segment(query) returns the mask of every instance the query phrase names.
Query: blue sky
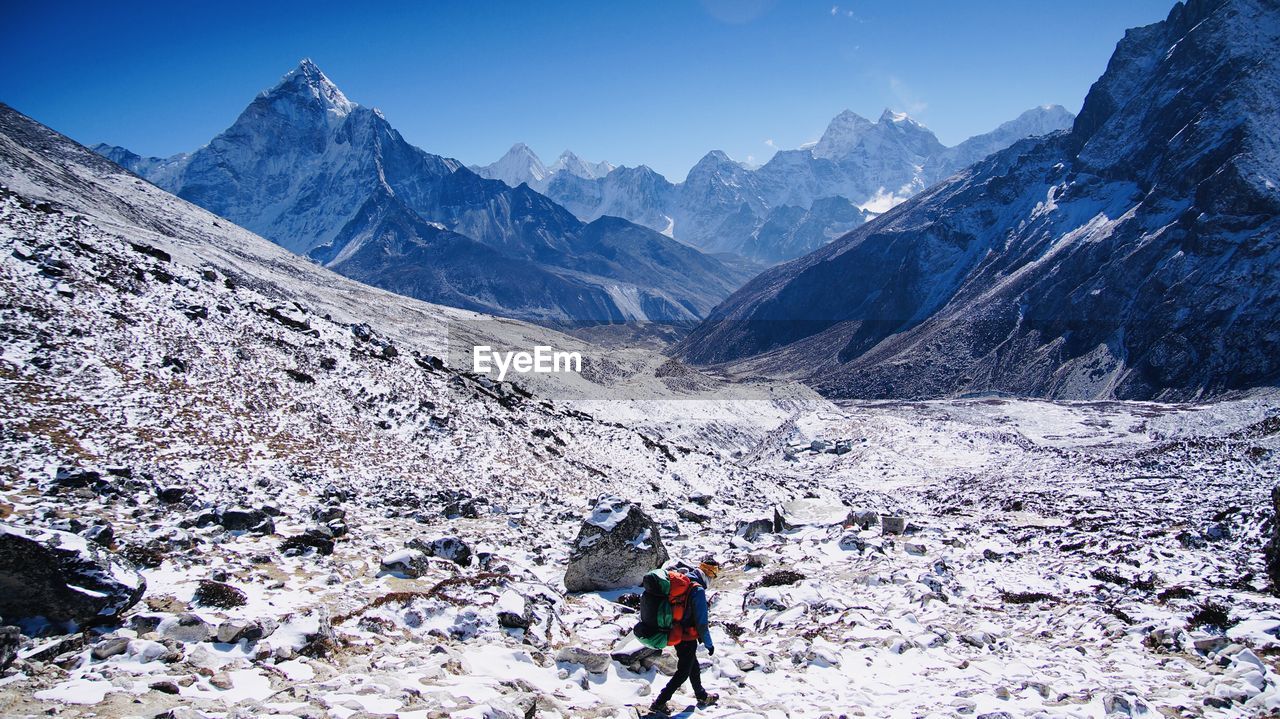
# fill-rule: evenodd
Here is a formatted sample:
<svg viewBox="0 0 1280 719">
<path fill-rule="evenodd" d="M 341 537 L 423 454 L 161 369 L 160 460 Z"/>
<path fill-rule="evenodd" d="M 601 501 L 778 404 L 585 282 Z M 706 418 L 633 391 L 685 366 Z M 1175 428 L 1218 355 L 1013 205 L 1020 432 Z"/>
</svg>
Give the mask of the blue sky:
<svg viewBox="0 0 1280 719">
<path fill-rule="evenodd" d="M 777 148 L 792 148 L 818 137 L 830 118 L 846 107 L 875 120 L 885 107 L 911 113 L 949 145 L 986 130 L 1036 104 L 1059 103 L 1076 112 L 1125 28 L 1163 20 L 1173 0 L 983 0 L 977 3 L 931 0 L 812 2 L 805 0 L 600 0 L 596 2 L 408 2 L 389 4 L 285 0 L 172 3 L 2 0 L 0 15 L 0 100 L 86 144 L 105 141 L 151 156 L 196 149 L 229 125 L 257 92 L 274 84 L 303 57 L 311 57 L 355 102 L 380 108 L 408 140 L 432 152 L 459 158 L 468 164 L 492 162 L 516 141 L 525 141 L 549 163 L 566 147 L 590 160 L 649 165 L 676 181 L 709 149 L 722 149 L 735 159 L 762 162 Z"/>
</svg>

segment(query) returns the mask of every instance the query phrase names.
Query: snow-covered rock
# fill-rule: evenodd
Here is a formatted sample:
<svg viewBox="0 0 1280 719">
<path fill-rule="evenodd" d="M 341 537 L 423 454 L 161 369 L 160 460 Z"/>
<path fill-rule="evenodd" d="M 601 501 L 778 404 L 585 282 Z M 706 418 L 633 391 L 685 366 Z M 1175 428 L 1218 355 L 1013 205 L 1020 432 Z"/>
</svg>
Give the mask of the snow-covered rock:
<svg viewBox="0 0 1280 719">
<path fill-rule="evenodd" d="M 198 614 L 188 612 L 176 615 L 164 617 L 155 630 L 160 635 L 178 642 L 187 643 L 197 643 L 205 641 L 214 635 L 213 628 L 202 618 Z"/>
<path fill-rule="evenodd" d="M 9 621 L 43 619 L 55 622 L 72 622 L 85 625 L 113 620 L 138 601 L 146 590 L 146 582 L 127 560 L 77 535 L 62 531 L 0 523 L 0 615 Z"/>
<path fill-rule="evenodd" d="M 436 557 L 450 561 L 461 566 L 469 566 L 472 561 L 472 550 L 467 543 L 455 537 L 442 537 L 432 539 L 416 538 L 409 541 L 407 547 L 421 552 L 427 556 Z"/>
<path fill-rule="evenodd" d="M 657 525 L 636 503 L 614 496 L 606 496 L 599 499 L 584 522 L 574 543 L 565 572 L 564 585 L 570 591 L 606 590 L 637 586 L 645 573 L 664 564 L 669 559 Z"/>
<path fill-rule="evenodd" d="M 809 498 L 790 501 L 774 508 L 774 529 L 779 532 L 811 526 L 838 526 L 846 523 L 849 516 L 849 508 L 828 499 Z"/>
</svg>

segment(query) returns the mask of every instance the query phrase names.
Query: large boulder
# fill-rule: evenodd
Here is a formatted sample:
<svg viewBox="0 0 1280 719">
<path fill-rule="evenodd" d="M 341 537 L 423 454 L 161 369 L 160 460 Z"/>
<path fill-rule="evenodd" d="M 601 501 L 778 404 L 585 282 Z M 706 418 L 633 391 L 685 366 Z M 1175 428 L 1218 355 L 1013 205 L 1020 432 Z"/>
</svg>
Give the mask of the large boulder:
<svg viewBox="0 0 1280 719">
<path fill-rule="evenodd" d="M 794 500 L 774 507 L 774 530 L 780 532 L 811 526 L 833 526 L 845 524 L 850 516 L 849 508 L 831 500 L 811 498 Z"/>
<path fill-rule="evenodd" d="M 406 578 L 418 578 L 429 572 L 432 566 L 428 556 L 420 550 L 410 548 L 406 548 L 382 557 L 379 569 L 383 572 L 398 574 Z"/>
<path fill-rule="evenodd" d="M 245 531 L 258 534 L 273 534 L 275 530 L 273 519 L 261 509 L 241 507 L 237 506 L 221 509 L 217 514 L 217 523 L 229 531 Z"/>
<path fill-rule="evenodd" d="M 80 625 L 112 620 L 137 602 L 145 592 L 145 581 L 127 560 L 77 535 L 56 530 L 22 527 L 0 523 L 0 614 L 11 621 L 39 617 L 58 622 L 72 621 Z"/>
<path fill-rule="evenodd" d="M 472 558 L 472 551 L 469 545 L 455 537 L 442 537 L 437 539 L 415 538 L 410 540 L 406 546 L 411 549 L 417 550 L 428 556 L 436 557 L 449 560 L 461 566 L 470 566 Z"/>
<path fill-rule="evenodd" d="M 657 524 L 644 513 L 638 505 L 618 497 L 606 496 L 598 501 L 590 516 L 585 519 L 572 548 L 565 576 L 565 587 L 570 591 L 608 590 L 638 585 L 645 573 L 664 564 L 669 556 L 662 542 Z"/>
<path fill-rule="evenodd" d="M 735 537 L 746 542 L 743 548 L 749 548 L 751 543 L 755 542 L 762 534 L 774 532 L 775 526 L 774 520 L 763 518 L 756 518 L 748 520 L 739 520 L 735 530 Z"/>
</svg>

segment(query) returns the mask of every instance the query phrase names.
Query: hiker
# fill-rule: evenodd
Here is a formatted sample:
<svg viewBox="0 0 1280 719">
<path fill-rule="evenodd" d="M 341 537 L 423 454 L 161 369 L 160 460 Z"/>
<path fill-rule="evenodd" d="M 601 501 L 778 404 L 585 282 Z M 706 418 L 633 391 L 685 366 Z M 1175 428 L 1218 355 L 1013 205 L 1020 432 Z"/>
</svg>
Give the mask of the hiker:
<svg viewBox="0 0 1280 719">
<path fill-rule="evenodd" d="M 692 581 L 685 611 L 690 613 L 672 628 L 669 642 L 674 644 L 678 661 L 676 672 L 651 705 L 651 712 L 663 715 L 671 713 L 667 702 L 687 679 L 694 691 L 698 708 L 713 705 L 719 698 L 718 694 L 706 692 L 701 683 L 700 670 L 696 655 L 698 641 L 702 642 L 710 655 L 714 655 L 714 645 L 709 632 L 706 591 L 710 581 L 718 575 L 721 566 L 714 557 L 705 557 L 697 568 L 684 573 Z"/>
</svg>

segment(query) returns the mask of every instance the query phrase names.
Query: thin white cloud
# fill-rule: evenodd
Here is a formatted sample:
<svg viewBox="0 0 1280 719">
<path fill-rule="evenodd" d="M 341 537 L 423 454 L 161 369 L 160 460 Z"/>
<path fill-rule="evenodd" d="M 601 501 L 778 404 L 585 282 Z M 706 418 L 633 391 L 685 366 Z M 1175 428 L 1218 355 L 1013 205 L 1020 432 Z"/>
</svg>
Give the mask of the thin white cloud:
<svg viewBox="0 0 1280 719">
<path fill-rule="evenodd" d="M 928 104 L 921 98 L 904 82 L 894 75 L 890 75 L 888 79 L 890 92 L 895 99 L 900 109 L 908 114 L 915 115 L 927 110 Z"/>
<path fill-rule="evenodd" d="M 764 144 L 769 148 L 776 149 L 776 146 L 774 141 L 772 138 L 764 140 Z"/>
<path fill-rule="evenodd" d="M 838 5 L 833 5 L 830 10 L 830 15 L 833 17 L 838 17 L 842 16 L 846 18 L 862 22 L 862 20 L 856 16 L 854 11 L 850 9 L 843 9 Z"/>
</svg>

